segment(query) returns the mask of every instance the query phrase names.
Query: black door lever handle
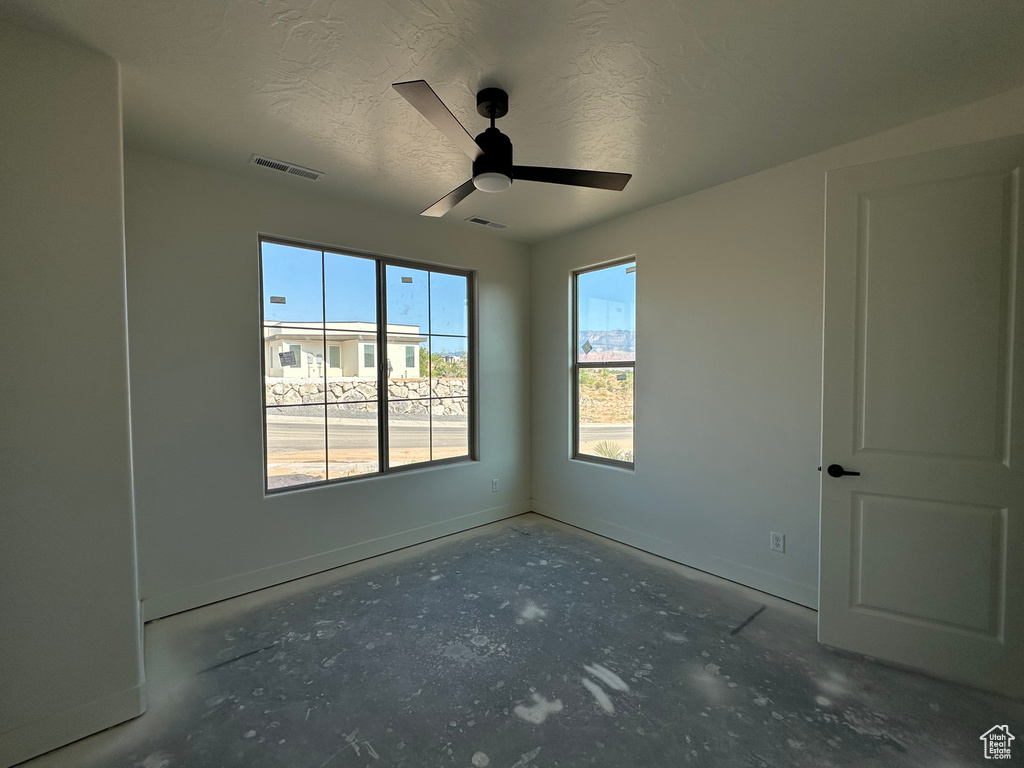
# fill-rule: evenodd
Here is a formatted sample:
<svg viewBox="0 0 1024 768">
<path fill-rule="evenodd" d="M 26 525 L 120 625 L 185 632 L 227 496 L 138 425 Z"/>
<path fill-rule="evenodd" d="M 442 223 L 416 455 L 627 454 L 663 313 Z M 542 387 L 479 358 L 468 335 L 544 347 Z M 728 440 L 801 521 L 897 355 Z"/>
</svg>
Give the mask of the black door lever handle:
<svg viewBox="0 0 1024 768">
<path fill-rule="evenodd" d="M 838 464 L 831 464 L 826 468 L 827 473 L 832 477 L 836 478 L 844 476 L 860 476 L 860 472 L 845 470 L 843 466 Z M 819 471 L 822 469 L 819 466 Z"/>
</svg>

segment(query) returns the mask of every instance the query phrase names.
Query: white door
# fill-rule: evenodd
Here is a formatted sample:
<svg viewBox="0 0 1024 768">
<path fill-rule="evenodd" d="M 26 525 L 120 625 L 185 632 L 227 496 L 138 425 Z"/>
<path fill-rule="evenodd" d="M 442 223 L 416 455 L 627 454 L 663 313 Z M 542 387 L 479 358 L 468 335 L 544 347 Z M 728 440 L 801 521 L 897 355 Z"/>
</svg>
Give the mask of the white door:
<svg viewBox="0 0 1024 768">
<path fill-rule="evenodd" d="M 820 557 L 819 641 L 1016 696 L 1024 696 L 1024 280 L 1021 270 L 1023 135 L 834 171 L 827 175 Z M 826 471 L 831 464 L 859 474 L 834 477 Z"/>
</svg>

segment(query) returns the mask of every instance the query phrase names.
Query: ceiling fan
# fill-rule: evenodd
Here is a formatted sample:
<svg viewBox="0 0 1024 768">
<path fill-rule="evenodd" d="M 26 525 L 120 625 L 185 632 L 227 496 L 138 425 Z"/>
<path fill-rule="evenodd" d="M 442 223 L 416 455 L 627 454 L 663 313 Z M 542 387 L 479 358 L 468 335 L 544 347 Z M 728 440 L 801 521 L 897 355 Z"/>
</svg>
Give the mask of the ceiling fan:
<svg viewBox="0 0 1024 768">
<path fill-rule="evenodd" d="M 486 192 L 499 192 L 509 189 L 514 179 L 621 191 L 631 178 L 630 174 L 596 171 L 513 165 L 513 150 L 511 141 L 495 127 L 495 121 L 508 113 L 508 95 L 504 90 L 494 87 L 484 88 L 477 93 L 477 112 L 482 116 L 490 119 L 490 126 L 474 140 L 471 136 L 424 80 L 394 83 L 392 87 L 431 123 L 472 159 L 472 178 L 449 193 L 423 211 L 421 216 L 442 217 L 476 189 Z"/>
</svg>

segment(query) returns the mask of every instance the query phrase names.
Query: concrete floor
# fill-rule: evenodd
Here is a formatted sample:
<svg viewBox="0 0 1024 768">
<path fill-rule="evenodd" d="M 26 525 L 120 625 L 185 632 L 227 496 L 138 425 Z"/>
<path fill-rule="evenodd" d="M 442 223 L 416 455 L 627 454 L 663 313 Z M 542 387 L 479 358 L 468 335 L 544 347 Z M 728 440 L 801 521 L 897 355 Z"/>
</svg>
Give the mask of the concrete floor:
<svg viewBox="0 0 1024 768">
<path fill-rule="evenodd" d="M 33 768 L 112 766 L 137 768 L 410 766 L 522 768 L 565 766 L 905 766 L 936 767 L 986 764 L 979 736 L 995 724 L 1008 724 L 1024 745 L 1024 704 L 881 665 L 816 645 L 814 612 L 530 514 L 152 623 L 145 628 L 150 710 L 138 719 L 24 764 Z"/>
</svg>

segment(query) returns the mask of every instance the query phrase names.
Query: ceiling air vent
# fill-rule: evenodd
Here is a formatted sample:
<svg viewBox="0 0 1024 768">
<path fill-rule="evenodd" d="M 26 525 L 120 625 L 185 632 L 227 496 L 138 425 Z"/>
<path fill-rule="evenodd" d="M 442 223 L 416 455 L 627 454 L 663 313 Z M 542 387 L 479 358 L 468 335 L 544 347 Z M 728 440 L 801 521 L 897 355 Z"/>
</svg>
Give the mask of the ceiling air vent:
<svg viewBox="0 0 1024 768">
<path fill-rule="evenodd" d="M 253 164 L 295 175 L 312 180 L 318 180 L 323 176 L 323 172 L 317 171 L 280 160 L 254 154 L 250 160 Z"/>
<path fill-rule="evenodd" d="M 497 229 L 503 229 L 507 228 L 507 225 L 494 221 L 488 220 L 478 216 L 471 216 L 465 221 Z"/>
</svg>

